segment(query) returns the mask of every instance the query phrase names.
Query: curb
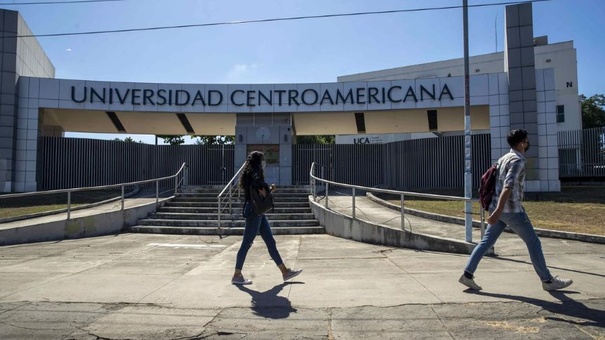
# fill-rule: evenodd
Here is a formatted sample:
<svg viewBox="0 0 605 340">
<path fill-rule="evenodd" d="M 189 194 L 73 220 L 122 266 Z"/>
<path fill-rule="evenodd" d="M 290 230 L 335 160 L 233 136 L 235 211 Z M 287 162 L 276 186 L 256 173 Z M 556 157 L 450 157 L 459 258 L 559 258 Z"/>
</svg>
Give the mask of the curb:
<svg viewBox="0 0 605 340">
<path fill-rule="evenodd" d="M 574 240 L 591 243 L 605 244 L 605 236 L 580 233 L 576 233 L 544 229 L 534 228 L 538 236 L 563 239 Z M 464 225 L 464 219 L 455 217 L 431 213 L 408 208 L 404 208 L 404 212 L 416 216 L 429 219 L 456 224 Z M 387 202 L 371 193 L 366 193 L 367 197 L 374 202 L 390 209 L 400 211 L 400 206 Z M 473 227 L 480 228 L 480 221 L 473 221 Z M 512 229 L 506 228 L 505 231 L 512 233 Z"/>
</svg>

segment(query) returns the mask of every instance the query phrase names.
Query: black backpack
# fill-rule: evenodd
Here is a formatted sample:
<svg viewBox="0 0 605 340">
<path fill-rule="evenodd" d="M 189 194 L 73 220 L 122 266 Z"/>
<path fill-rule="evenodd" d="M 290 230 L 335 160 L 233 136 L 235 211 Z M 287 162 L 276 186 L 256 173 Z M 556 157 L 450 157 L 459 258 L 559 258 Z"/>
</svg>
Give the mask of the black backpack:
<svg viewBox="0 0 605 340">
<path fill-rule="evenodd" d="M 498 174 L 498 165 L 499 164 L 495 163 L 486 170 L 481 177 L 479 189 L 479 201 L 481 205 L 484 210 L 488 210 L 492 200 L 494 194 L 496 189 L 496 182 Z"/>
</svg>

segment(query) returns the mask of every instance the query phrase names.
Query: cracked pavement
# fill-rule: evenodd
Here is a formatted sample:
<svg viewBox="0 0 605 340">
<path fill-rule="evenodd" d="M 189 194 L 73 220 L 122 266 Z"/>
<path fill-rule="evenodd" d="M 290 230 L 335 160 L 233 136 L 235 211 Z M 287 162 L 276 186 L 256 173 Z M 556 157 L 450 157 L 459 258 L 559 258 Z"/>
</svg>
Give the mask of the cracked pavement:
<svg viewBox="0 0 605 340">
<path fill-rule="evenodd" d="M 512 235 L 503 235 L 496 245 L 496 256 L 484 258 L 476 274 L 483 291 L 476 293 L 468 292 L 457 281 L 468 255 L 419 251 L 366 244 L 327 235 L 292 235 L 276 236 L 278 248 L 287 266 L 305 269 L 293 282 L 283 283 L 278 269 L 269 257 L 262 239 L 258 238 L 249 252 L 243 273 L 255 283 L 242 287 L 230 285 L 230 280 L 241 237 L 134 234 L 121 234 L 101 237 L 0 247 L 0 339 L 427 339 L 479 339 L 494 338 L 519 339 L 605 339 L 605 245 L 566 240 L 541 238 L 547 262 L 554 275 L 574 278 L 574 285 L 561 292 L 543 292 L 521 240 Z"/>
</svg>

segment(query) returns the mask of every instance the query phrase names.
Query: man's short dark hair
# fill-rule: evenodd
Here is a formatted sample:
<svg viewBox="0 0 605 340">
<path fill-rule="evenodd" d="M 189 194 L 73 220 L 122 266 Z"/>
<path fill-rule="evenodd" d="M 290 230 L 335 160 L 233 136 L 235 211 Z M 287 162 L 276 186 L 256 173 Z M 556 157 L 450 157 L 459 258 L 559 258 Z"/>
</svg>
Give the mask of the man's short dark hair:
<svg viewBox="0 0 605 340">
<path fill-rule="evenodd" d="M 507 137 L 507 141 L 510 146 L 514 147 L 519 143 L 526 139 L 528 134 L 526 130 L 522 129 L 516 129 L 511 131 L 510 131 Z"/>
</svg>

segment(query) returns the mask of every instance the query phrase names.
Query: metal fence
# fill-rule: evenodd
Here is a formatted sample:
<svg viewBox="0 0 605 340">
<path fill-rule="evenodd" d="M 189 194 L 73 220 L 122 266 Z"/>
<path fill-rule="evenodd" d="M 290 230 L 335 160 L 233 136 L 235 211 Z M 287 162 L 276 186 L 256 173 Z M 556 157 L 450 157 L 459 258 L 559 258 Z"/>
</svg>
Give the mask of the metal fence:
<svg viewBox="0 0 605 340">
<path fill-rule="evenodd" d="M 558 136 L 559 170 L 559 178 L 576 178 L 599 177 L 605 177 L 605 127 L 568 131 L 559 131 Z"/>
<path fill-rule="evenodd" d="M 184 145 L 180 146 L 158 145 L 151 145 L 139 143 L 101 140 L 53 137 L 41 137 L 40 142 L 40 155 L 37 174 L 38 190 L 47 190 L 104 185 L 137 181 L 173 175 L 185 161 L 189 167 L 189 185 L 210 185 L 226 183 L 234 174 L 234 145 Z"/>
<path fill-rule="evenodd" d="M 451 136 L 403 141 L 385 144 L 317 145 L 295 145 L 293 149 L 294 161 L 293 179 L 295 184 L 309 184 L 308 170 L 314 161 L 319 165 L 318 171 L 323 171 L 321 178 L 337 182 L 367 186 L 381 186 L 401 190 L 435 188 L 460 188 L 464 186 L 464 136 Z M 491 165 L 491 143 L 489 134 L 472 135 L 472 156 L 473 186 L 478 188 L 480 175 Z"/>
<path fill-rule="evenodd" d="M 383 154 L 384 148 L 382 144 L 345 144 L 337 145 L 333 144 L 311 145 L 306 145 L 293 145 L 293 183 L 296 184 L 308 185 L 310 183 L 309 170 L 313 162 L 318 163 L 324 173 L 322 178 L 343 183 L 355 184 L 365 186 L 375 186 L 384 185 L 384 156 Z"/>
<path fill-rule="evenodd" d="M 385 144 L 387 157 L 385 170 L 387 174 L 387 187 L 400 190 L 435 188 L 464 188 L 464 161 L 465 157 L 464 142 L 464 136 L 443 137 L 411 140 Z M 472 150 L 472 161 L 473 187 L 478 188 L 481 174 L 491 165 L 491 143 L 489 134 L 480 134 L 471 136 Z"/>
<path fill-rule="evenodd" d="M 116 141 L 52 137 L 43 137 L 39 139 L 38 190 L 46 190 L 105 185 L 136 181 L 166 176 L 175 173 L 184 161 L 189 165 L 189 184 L 194 185 L 211 185 L 224 184 L 233 177 L 236 166 L 234 162 L 235 145 L 191 145 L 169 146 Z M 370 187 L 380 186 L 400 190 L 415 190 L 433 188 L 462 188 L 464 184 L 464 136 L 451 136 L 402 141 L 385 144 L 350 144 L 292 145 L 292 183 L 297 186 L 310 184 L 309 171 L 312 163 L 316 162 L 324 173 L 318 175 L 327 180 Z M 605 128 L 560 132 L 558 136 L 560 171 L 560 178 L 605 177 Z M 491 165 L 491 143 L 489 134 L 472 135 L 472 161 L 473 187 L 478 188 L 480 175 Z"/>
</svg>

